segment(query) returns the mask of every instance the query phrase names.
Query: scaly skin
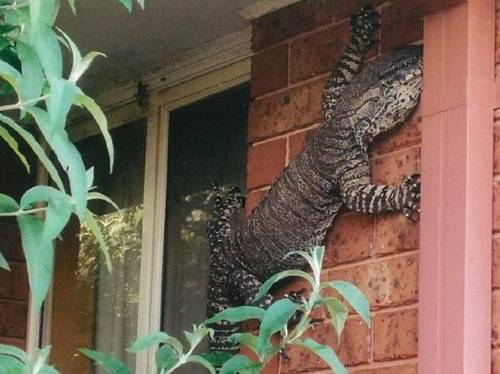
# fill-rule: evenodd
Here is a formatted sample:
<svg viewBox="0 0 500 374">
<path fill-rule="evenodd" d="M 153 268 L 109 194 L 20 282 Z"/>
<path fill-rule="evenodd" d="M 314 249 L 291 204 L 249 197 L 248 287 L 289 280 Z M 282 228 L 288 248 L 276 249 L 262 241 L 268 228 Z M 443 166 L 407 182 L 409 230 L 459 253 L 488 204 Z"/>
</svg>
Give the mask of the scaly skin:
<svg viewBox="0 0 500 374">
<path fill-rule="evenodd" d="M 418 103 L 422 82 L 422 52 L 420 47 L 410 46 L 387 53 L 361 69 L 363 57 L 369 49 L 379 25 L 379 16 L 372 8 L 364 7 L 351 21 L 352 37 L 344 55 L 336 65 L 324 90 L 323 103 L 326 119 L 302 153 L 286 169 L 270 190 L 268 195 L 253 212 L 243 225 L 232 229 L 228 222 L 232 213 L 241 207 L 243 201 L 235 190 L 224 202 L 221 197 L 210 229 L 211 253 L 208 314 L 212 315 L 230 306 L 250 304 L 268 307 L 273 301 L 271 294 L 256 302 L 254 297 L 262 282 L 277 272 L 289 269 L 304 268 L 304 260 L 297 256 L 283 257 L 291 251 L 302 250 L 322 243 L 341 206 L 360 212 L 371 213 L 400 211 L 410 218 L 419 210 L 420 179 L 418 175 L 409 176 L 398 186 L 371 184 L 367 146 L 374 137 L 402 123 Z M 211 350 L 236 352 L 238 348 L 228 343 L 227 337 L 238 330 L 238 325 L 227 323 L 214 326 L 217 335 L 211 343 Z"/>
</svg>

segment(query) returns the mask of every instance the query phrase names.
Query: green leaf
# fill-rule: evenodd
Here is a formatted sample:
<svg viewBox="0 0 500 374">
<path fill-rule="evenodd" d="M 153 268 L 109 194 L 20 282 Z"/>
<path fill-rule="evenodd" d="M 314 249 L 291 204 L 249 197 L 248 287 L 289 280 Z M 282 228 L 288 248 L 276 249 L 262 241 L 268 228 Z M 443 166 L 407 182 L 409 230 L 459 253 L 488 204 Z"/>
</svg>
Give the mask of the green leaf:
<svg viewBox="0 0 500 374">
<path fill-rule="evenodd" d="M 31 29 L 32 33 L 37 33 L 42 27 L 51 26 L 54 15 L 55 7 L 55 0 L 30 0 L 30 5 L 29 7 L 30 13 Z"/>
<path fill-rule="evenodd" d="M 62 181 L 54 165 L 45 152 L 41 146 L 36 140 L 31 133 L 30 133 L 17 124 L 17 123 L 10 118 L 0 114 L 0 121 L 7 125 L 21 136 L 27 143 L 31 148 L 35 154 L 45 167 L 54 182 L 59 190 L 64 191 L 64 186 Z"/>
<path fill-rule="evenodd" d="M 273 303 L 266 312 L 260 326 L 257 347 L 258 352 L 262 353 L 268 349 L 269 342 L 273 334 L 283 329 L 287 324 L 289 320 L 294 314 L 300 306 L 300 305 L 294 303 L 288 299 L 284 298 Z"/>
<path fill-rule="evenodd" d="M 348 372 L 338 358 L 336 354 L 332 348 L 328 346 L 320 344 L 315 341 L 311 339 L 306 339 L 303 341 L 295 341 L 294 345 L 302 346 L 308 349 L 314 353 L 327 363 L 334 372 L 336 374 L 348 374 Z"/>
<path fill-rule="evenodd" d="M 49 134 L 52 135 L 65 128 L 67 116 L 75 98 L 77 88 L 74 82 L 73 82 L 58 78 L 50 79 L 50 93 L 47 102 L 47 110 L 49 115 L 50 127 Z"/>
<path fill-rule="evenodd" d="M 178 362 L 180 358 L 178 353 L 169 345 L 164 345 L 156 352 L 155 357 L 156 363 L 158 370 L 163 369 L 167 370 L 171 368 Z"/>
<path fill-rule="evenodd" d="M 23 374 L 29 372 L 25 365 L 15 358 L 11 356 L 0 356 L 0 373 L 3 374 Z"/>
<path fill-rule="evenodd" d="M 107 267 L 108 271 L 112 272 L 111 271 L 112 267 L 111 260 L 109 253 L 109 248 L 106 242 L 105 242 L 103 234 L 99 225 L 93 214 L 87 209 L 85 217 L 82 223 L 84 225 L 90 230 L 96 239 L 98 243 L 102 253 L 104 254 Z"/>
<path fill-rule="evenodd" d="M 71 72 L 69 79 L 76 82 L 80 79 L 80 78 L 86 71 L 90 66 L 95 58 L 99 56 L 104 57 L 106 57 L 106 55 L 100 52 L 93 51 L 91 52 L 90 52 L 81 59 L 81 63 Z"/>
<path fill-rule="evenodd" d="M 230 335 L 229 340 L 236 343 L 239 343 L 247 347 L 257 354 L 258 353 L 257 348 L 258 341 L 256 336 L 250 333 L 235 333 L 235 334 Z"/>
<path fill-rule="evenodd" d="M 62 75 L 62 53 L 57 36 L 53 30 L 49 27 L 45 26 L 40 28 L 40 30 L 34 34 L 32 44 L 39 58 L 47 78 L 53 78 L 51 77 L 60 78 Z"/>
<path fill-rule="evenodd" d="M 88 195 L 88 200 L 102 200 L 108 203 L 113 206 L 116 210 L 119 210 L 119 208 L 115 202 L 110 199 L 110 198 L 103 194 L 98 192 L 89 192 Z"/>
<path fill-rule="evenodd" d="M 45 202 L 47 203 L 42 238 L 42 242 L 50 241 L 57 238 L 68 222 L 73 209 L 69 196 L 52 187 L 46 186 L 35 186 L 24 193 L 21 199 L 20 205 L 23 210 L 33 207 L 38 203 Z"/>
<path fill-rule="evenodd" d="M 0 77 L 6 81 L 18 92 L 20 91 L 20 82 L 22 78 L 22 77 L 18 70 L 17 70 L 13 67 L 7 63 L 1 60 L 0 61 Z"/>
<path fill-rule="evenodd" d="M 244 374 L 254 374 L 259 373 L 260 369 L 262 368 L 262 364 L 253 361 L 246 356 L 242 355 L 236 355 L 224 364 L 220 370 L 219 374 L 237 374 L 235 373 Z"/>
<path fill-rule="evenodd" d="M 5 213 L 12 213 L 18 211 L 20 208 L 19 204 L 12 198 L 10 196 L 3 194 L 0 193 L 0 212 Z"/>
<path fill-rule="evenodd" d="M 230 353 L 221 351 L 213 351 L 215 352 L 207 353 L 202 353 L 201 356 L 206 360 L 214 367 L 221 367 L 227 361 L 231 359 L 234 355 Z"/>
<path fill-rule="evenodd" d="M 100 366 L 109 374 L 131 374 L 131 370 L 119 359 L 110 355 L 101 352 L 88 349 L 82 347 L 79 351 L 96 362 Z"/>
<path fill-rule="evenodd" d="M 195 363 L 199 364 L 203 366 L 212 374 L 216 374 L 216 371 L 209 361 L 208 361 L 203 357 L 199 355 L 191 355 L 193 356 L 189 356 L 187 360 L 188 363 Z"/>
<path fill-rule="evenodd" d="M 47 346 L 39 350 L 37 357 L 33 365 L 33 373 L 36 374 L 40 373 L 44 367 L 46 367 L 45 363 L 50 353 L 51 347 L 52 346 Z"/>
<path fill-rule="evenodd" d="M 144 0 L 137 0 L 137 2 L 140 6 L 143 10 L 145 5 L 144 3 Z"/>
<path fill-rule="evenodd" d="M 114 147 L 112 139 L 108 129 L 108 124 L 107 119 L 105 115 L 101 109 L 92 98 L 88 96 L 82 91 L 79 89 L 77 89 L 76 103 L 85 107 L 93 117 L 97 124 L 102 134 L 105 141 L 106 146 L 108 153 L 110 165 L 110 174 L 113 169 Z"/>
<path fill-rule="evenodd" d="M 256 295 L 254 300 L 258 300 L 267 294 L 274 284 L 279 281 L 288 277 L 300 277 L 306 279 L 313 287 L 315 283 L 314 278 L 309 274 L 303 271 L 299 270 L 287 270 L 282 272 L 281 272 L 274 275 L 261 285 L 259 291 Z"/>
<path fill-rule="evenodd" d="M 39 59 L 32 47 L 24 43 L 18 41 L 16 44 L 17 52 L 21 61 L 22 69 L 22 77 L 20 81 L 20 98 L 23 103 L 37 98 L 41 95 L 45 80 L 43 74 L 43 70 Z"/>
<path fill-rule="evenodd" d="M 18 157 L 25 167 L 28 173 L 30 173 L 30 166 L 25 156 L 20 152 L 19 147 L 17 142 L 12 136 L 5 128 L 1 127 L 0 128 L 0 137 L 5 140 L 5 141 Z"/>
<path fill-rule="evenodd" d="M 1 268 L 5 270 L 10 271 L 10 267 L 7 261 L 3 255 L 4 254 L 0 253 L 0 268 Z"/>
<path fill-rule="evenodd" d="M 369 327 L 371 325 L 370 312 L 370 308 L 368 300 L 360 290 L 350 282 L 342 281 L 335 281 L 325 282 L 325 286 L 335 289 L 353 308 L 361 317 Z"/>
<path fill-rule="evenodd" d="M 326 305 L 329 313 L 331 322 L 337 333 L 339 339 L 345 325 L 349 312 L 348 307 L 337 298 L 332 297 L 330 298 L 326 298 L 322 299 L 322 303 Z"/>
<path fill-rule="evenodd" d="M 119 0 L 126 8 L 130 13 L 132 10 L 132 0 Z"/>
<path fill-rule="evenodd" d="M 218 313 L 210 318 L 203 323 L 208 324 L 216 323 L 222 321 L 227 321 L 237 323 L 247 320 L 255 319 L 260 320 L 263 318 L 266 313 L 266 311 L 262 308 L 251 306 L 240 306 L 242 307 L 228 308 Z"/>
<path fill-rule="evenodd" d="M 29 281 L 34 300 L 35 308 L 39 310 L 48 291 L 52 277 L 53 267 L 53 258 L 54 254 L 52 241 L 48 240 L 43 241 L 44 222 L 38 217 L 27 215 L 17 216 L 18 223 L 20 227 L 22 243 L 27 265 Z"/>
<path fill-rule="evenodd" d="M 169 335 L 164 332 L 157 332 L 137 339 L 131 347 L 127 349 L 127 351 L 136 353 L 140 351 L 155 345 L 162 343 L 166 344 L 172 347 L 179 355 L 183 353 L 183 347 L 179 340 Z"/>
<path fill-rule="evenodd" d="M 12 356 L 24 363 L 28 363 L 31 361 L 30 360 L 27 354 L 22 350 L 12 345 L 0 344 L 0 355 Z"/>
<path fill-rule="evenodd" d="M 90 190 L 92 188 L 94 180 L 94 168 L 92 165 L 86 172 L 87 185 L 87 189 Z"/>
<path fill-rule="evenodd" d="M 41 109 L 36 107 L 26 109 L 35 119 L 38 124 L 41 131 L 47 141 L 54 152 L 61 165 L 68 175 L 71 190 L 71 194 L 73 198 L 77 214 L 81 221 L 83 220 L 85 215 L 87 202 L 87 179 L 86 170 L 81 155 L 73 143 L 69 139 L 66 132 L 62 129 L 52 133 L 48 113 Z"/>
<path fill-rule="evenodd" d="M 204 326 L 205 325 L 201 325 L 198 327 L 195 326 L 193 332 L 184 331 L 184 334 L 191 347 L 195 347 L 204 339 L 206 335 L 211 334 L 213 334 L 213 330 Z"/>
</svg>

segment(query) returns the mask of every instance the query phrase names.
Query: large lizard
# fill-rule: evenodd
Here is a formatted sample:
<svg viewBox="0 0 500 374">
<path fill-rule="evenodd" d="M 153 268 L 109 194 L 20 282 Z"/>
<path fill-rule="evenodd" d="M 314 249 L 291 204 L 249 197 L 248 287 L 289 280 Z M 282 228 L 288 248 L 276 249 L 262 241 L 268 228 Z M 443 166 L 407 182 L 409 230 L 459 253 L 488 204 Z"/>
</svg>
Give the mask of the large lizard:
<svg viewBox="0 0 500 374">
<path fill-rule="evenodd" d="M 389 52 L 362 67 L 363 58 L 370 48 L 379 25 L 379 16 L 371 7 L 364 7 L 351 20 L 351 40 L 343 56 L 335 66 L 324 90 L 323 105 L 325 120 L 304 150 L 285 170 L 269 191 L 268 195 L 242 225 L 232 228 L 230 221 L 233 213 L 243 205 L 243 197 L 234 189 L 225 202 L 218 193 L 215 204 L 214 219 L 209 228 L 211 251 L 208 315 L 212 315 L 230 306 L 249 305 L 269 306 L 274 301 L 271 294 L 255 302 L 254 298 L 262 282 L 278 272 L 288 269 L 304 268 L 304 260 L 297 256 L 284 256 L 291 251 L 302 250 L 322 243 L 328 230 L 342 206 L 359 212 L 374 213 L 389 211 L 402 211 L 407 217 L 419 210 L 420 180 L 417 174 L 405 178 L 399 186 L 370 184 L 368 145 L 377 135 L 402 123 L 418 103 L 422 84 L 422 49 L 418 46 L 409 46 Z M 211 342 L 211 351 L 235 351 L 239 348 L 228 342 L 228 336 L 237 331 L 240 326 L 226 322 L 214 326 L 215 335 Z"/>
</svg>

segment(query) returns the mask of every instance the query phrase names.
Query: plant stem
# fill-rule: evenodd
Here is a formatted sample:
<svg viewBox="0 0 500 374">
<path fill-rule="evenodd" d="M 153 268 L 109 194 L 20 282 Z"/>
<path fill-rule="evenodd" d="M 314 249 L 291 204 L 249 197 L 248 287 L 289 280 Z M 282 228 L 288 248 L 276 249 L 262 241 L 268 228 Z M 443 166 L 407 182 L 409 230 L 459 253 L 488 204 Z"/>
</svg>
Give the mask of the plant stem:
<svg viewBox="0 0 500 374">
<path fill-rule="evenodd" d="M 13 104 L 2 106 L 0 106 L 0 112 L 7 111 L 15 110 L 17 109 L 21 109 L 26 106 L 42 101 L 49 97 L 49 95 L 45 95 L 25 102 L 20 102 Z M 0 9 L 1 11 L 1 6 Z"/>
<path fill-rule="evenodd" d="M 13 10 L 29 6 L 29 3 L 16 4 L 18 3 L 16 1 L 14 4 L 10 5 L 0 6 L 0 11 L 7 10 Z"/>
<path fill-rule="evenodd" d="M 40 208 L 36 208 L 28 210 L 20 210 L 15 212 L 1 213 L 0 212 L 0 217 L 16 217 L 18 216 L 31 214 L 39 212 L 46 211 L 47 208 L 46 207 L 42 207 Z"/>
</svg>

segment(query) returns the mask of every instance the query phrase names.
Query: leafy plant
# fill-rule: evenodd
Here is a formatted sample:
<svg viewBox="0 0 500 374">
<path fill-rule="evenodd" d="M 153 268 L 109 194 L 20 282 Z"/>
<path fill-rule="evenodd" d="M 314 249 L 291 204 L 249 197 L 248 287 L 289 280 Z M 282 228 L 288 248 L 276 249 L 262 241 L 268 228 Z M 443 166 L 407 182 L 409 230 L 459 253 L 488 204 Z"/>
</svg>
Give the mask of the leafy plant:
<svg viewBox="0 0 500 374">
<path fill-rule="evenodd" d="M 18 157 L 29 173 L 31 168 L 25 156 L 21 153 L 17 139 L 24 140 L 46 169 L 51 179 L 51 185 L 34 187 L 24 193 L 19 202 L 4 194 L 0 194 L 0 217 L 15 217 L 20 229 L 35 308 L 39 309 L 47 293 L 51 281 L 54 252 L 53 241 L 58 238 L 72 214 L 76 214 L 81 222 L 92 228 L 97 238 L 101 237 L 93 215 L 87 208 L 87 200 L 96 199 L 110 200 L 103 195 L 93 191 L 93 169 L 86 170 L 80 154 L 69 138 L 66 127 L 69 112 L 75 106 L 85 109 L 96 121 L 104 138 L 109 156 L 109 167 L 112 171 L 114 150 L 105 115 L 93 99 L 84 93 L 77 83 L 95 58 L 103 54 L 91 51 L 84 57 L 70 37 L 54 25 L 60 7 L 59 0 L 0 0 L 0 94 L 5 102 L 12 103 L 0 106 L 0 136 Z M 71 70 L 66 77 L 63 73 L 63 57 L 62 48 L 67 48 L 72 56 Z M 49 152 L 55 156 L 64 174 L 60 173 L 49 156 Z M 9 270 L 8 263 L 0 253 L 0 267 Z M 102 247 L 109 269 L 111 265 L 104 243 Z M 131 11 L 133 0 L 120 0 Z M 74 0 L 68 0 L 72 9 L 76 11 Z M 47 153 L 42 143 L 50 148 Z M 139 5 L 143 6 L 143 0 L 138 0 Z"/>
<path fill-rule="evenodd" d="M 277 281 L 290 277 L 299 277 L 304 279 L 311 285 L 311 294 L 298 302 L 285 298 L 277 301 L 267 310 L 258 307 L 246 306 L 226 309 L 197 326 L 195 325 L 192 332 L 184 332 L 190 348 L 185 352 L 182 343 L 175 338 L 163 332 L 158 332 L 138 339 L 128 351 L 135 352 L 162 344 L 156 354 L 157 371 L 163 374 L 169 374 L 184 364 L 193 363 L 202 365 L 211 373 L 216 373 L 215 368 L 220 367 L 219 374 L 258 374 L 275 355 L 284 353 L 289 346 L 298 346 L 310 350 L 327 363 L 335 374 L 347 374 L 346 369 L 330 346 L 321 344 L 310 338 L 303 338 L 303 334 L 315 328 L 312 313 L 317 308 L 326 307 L 330 322 L 340 338 L 349 314 L 348 302 L 369 327 L 371 323 L 369 305 L 366 298 L 359 289 L 349 282 L 341 281 L 320 282 L 320 278 L 325 247 L 315 247 L 309 252 L 298 251 L 290 254 L 304 257 L 311 268 L 312 274 L 298 270 L 288 270 L 277 274 L 264 283 L 255 298 L 258 299 L 268 292 Z M 255 336 L 249 332 L 233 334 L 230 338 L 233 342 L 247 347 L 255 355 L 256 361 L 240 353 L 234 356 L 218 355 L 201 355 L 192 353 L 203 339 L 212 333 L 210 324 L 222 321 L 239 322 L 255 319 L 260 321 L 259 333 Z M 121 361 L 98 352 L 86 350 L 80 351 L 93 359 L 109 373 L 114 374 L 131 372 Z M 345 300 L 324 294 L 326 290 L 334 290 Z M 290 326 L 290 320 L 297 315 L 301 316 L 295 325 Z M 276 344 L 270 338 L 279 332 L 279 340 Z"/>
</svg>

